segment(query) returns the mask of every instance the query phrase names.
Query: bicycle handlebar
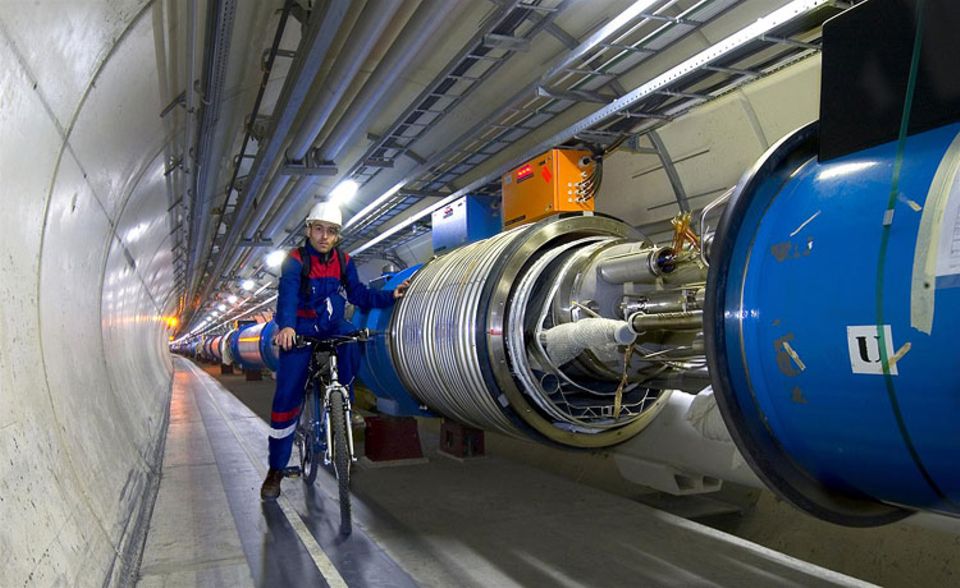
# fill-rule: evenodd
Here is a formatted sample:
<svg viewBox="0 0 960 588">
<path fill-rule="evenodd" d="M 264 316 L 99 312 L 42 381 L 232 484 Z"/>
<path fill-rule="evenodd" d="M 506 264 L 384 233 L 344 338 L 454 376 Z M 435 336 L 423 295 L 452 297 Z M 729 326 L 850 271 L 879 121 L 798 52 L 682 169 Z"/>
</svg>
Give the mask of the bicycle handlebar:
<svg viewBox="0 0 960 588">
<path fill-rule="evenodd" d="M 299 348 L 310 346 L 320 346 L 332 348 L 336 348 L 340 345 L 352 342 L 365 342 L 370 339 L 371 332 L 367 329 L 361 329 L 345 335 L 335 335 L 323 338 L 313 337 L 305 335 L 296 335 L 294 339 L 294 347 Z"/>
</svg>

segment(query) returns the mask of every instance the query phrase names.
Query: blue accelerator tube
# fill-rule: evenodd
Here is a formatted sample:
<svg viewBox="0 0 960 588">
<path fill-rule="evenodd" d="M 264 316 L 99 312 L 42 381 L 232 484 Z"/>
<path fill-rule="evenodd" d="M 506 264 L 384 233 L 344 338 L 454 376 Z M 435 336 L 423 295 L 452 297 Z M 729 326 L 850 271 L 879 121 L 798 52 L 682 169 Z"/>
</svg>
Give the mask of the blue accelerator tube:
<svg viewBox="0 0 960 588">
<path fill-rule="evenodd" d="M 237 330 L 236 328 L 221 336 L 220 347 L 221 363 L 229 366 L 235 364 L 233 353 L 232 339 Z"/>
<path fill-rule="evenodd" d="M 372 309 L 369 313 L 357 310 L 351 322 L 359 329 L 368 328 L 374 335 L 363 347 L 359 378 L 377 397 L 377 407 L 380 412 L 394 416 L 436 416 L 430 412 L 421 408 L 421 404 L 408 393 L 401 382 L 391 358 L 390 343 L 390 325 L 395 305 L 385 309 Z M 381 288 L 391 291 L 417 271 L 422 265 L 416 265 L 389 276 L 383 284 Z"/>
<path fill-rule="evenodd" d="M 960 310 L 960 125 L 953 124 L 907 137 L 901 162 L 894 141 L 822 163 L 817 160 L 818 132 L 816 122 L 795 132 L 770 149 L 739 183 L 725 211 L 712 246 L 705 317 L 707 357 L 720 409 L 736 443 L 759 477 L 786 500 L 820 518 L 850 526 L 873 526 L 895 521 L 918 509 L 960 517 L 960 440 L 957 423 L 960 412 L 960 372 L 956 371 Z"/>
<path fill-rule="evenodd" d="M 227 344 L 230 349 L 230 355 L 233 362 L 236 365 L 241 369 L 245 369 L 239 347 L 239 337 L 243 328 L 237 328 L 230 332 L 227 337 Z"/>
<path fill-rule="evenodd" d="M 265 367 L 276 373 L 279 366 L 279 348 L 273 344 L 273 339 L 278 329 L 277 325 L 273 320 L 265 323 L 258 323 L 240 329 L 236 335 L 236 352 L 233 359 L 238 358 L 243 370 L 256 370 Z"/>
</svg>

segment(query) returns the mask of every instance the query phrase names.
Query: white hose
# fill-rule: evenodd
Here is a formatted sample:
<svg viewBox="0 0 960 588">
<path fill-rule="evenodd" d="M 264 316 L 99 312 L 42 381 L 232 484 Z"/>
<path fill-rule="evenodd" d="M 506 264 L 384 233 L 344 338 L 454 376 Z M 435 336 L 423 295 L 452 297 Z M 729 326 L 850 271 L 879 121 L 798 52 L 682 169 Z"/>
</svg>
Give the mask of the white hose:
<svg viewBox="0 0 960 588">
<path fill-rule="evenodd" d="M 542 335 L 545 349 L 551 361 L 558 366 L 562 365 L 572 360 L 585 350 L 602 348 L 613 346 L 631 344 L 637 336 L 630 330 L 628 323 L 624 321 L 604 318 L 586 318 L 575 322 L 562 324 L 545 331 Z"/>
</svg>

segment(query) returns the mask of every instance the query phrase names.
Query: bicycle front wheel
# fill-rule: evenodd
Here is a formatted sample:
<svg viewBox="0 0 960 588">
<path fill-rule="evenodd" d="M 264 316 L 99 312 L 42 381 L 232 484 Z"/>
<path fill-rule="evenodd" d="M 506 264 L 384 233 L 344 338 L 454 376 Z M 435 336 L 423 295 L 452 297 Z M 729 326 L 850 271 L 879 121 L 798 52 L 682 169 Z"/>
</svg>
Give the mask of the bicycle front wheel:
<svg viewBox="0 0 960 588">
<path fill-rule="evenodd" d="M 329 397 L 330 407 L 330 421 L 332 445 L 331 449 L 335 473 L 338 484 L 341 520 L 341 532 L 348 535 L 352 529 L 350 494 L 349 490 L 350 482 L 351 454 L 348 439 L 347 402 L 344 389 L 332 389 Z"/>
<path fill-rule="evenodd" d="M 320 468 L 319 461 L 323 458 L 318 451 L 319 439 L 317 432 L 318 421 L 317 400 L 316 394 L 311 393 L 305 395 L 297 431 L 297 445 L 300 455 L 301 474 L 305 483 L 309 485 L 314 483 Z"/>
</svg>

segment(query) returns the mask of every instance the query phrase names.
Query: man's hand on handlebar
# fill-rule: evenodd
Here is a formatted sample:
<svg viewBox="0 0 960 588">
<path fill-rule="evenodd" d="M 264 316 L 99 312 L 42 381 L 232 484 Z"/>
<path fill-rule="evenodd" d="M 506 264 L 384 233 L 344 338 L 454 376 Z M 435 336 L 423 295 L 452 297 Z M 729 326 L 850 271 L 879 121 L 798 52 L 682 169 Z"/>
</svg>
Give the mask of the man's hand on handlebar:
<svg viewBox="0 0 960 588">
<path fill-rule="evenodd" d="M 284 328 L 274 337 L 274 343 L 285 350 L 296 348 L 308 347 L 315 344 L 332 344 L 334 347 L 341 344 L 353 342 L 367 342 L 372 335 L 369 329 L 361 329 L 345 335 L 333 335 L 325 337 L 316 337 L 301 335 L 297 334 L 293 328 Z"/>
<path fill-rule="evenodd" d="M 274 338 L 274 342 L 286 351 L 290 350 L 294 345 L 296 336 L 295 328 L 287 327 L 280 330 Z"/>
<path fill-rule="evenodd" d="M 410 284 L 410 279 L 408 278 L 403 282 L 396 287 L 393 292 L 393 296 L 395 300 L 402 298 Z"/>
</svg>

